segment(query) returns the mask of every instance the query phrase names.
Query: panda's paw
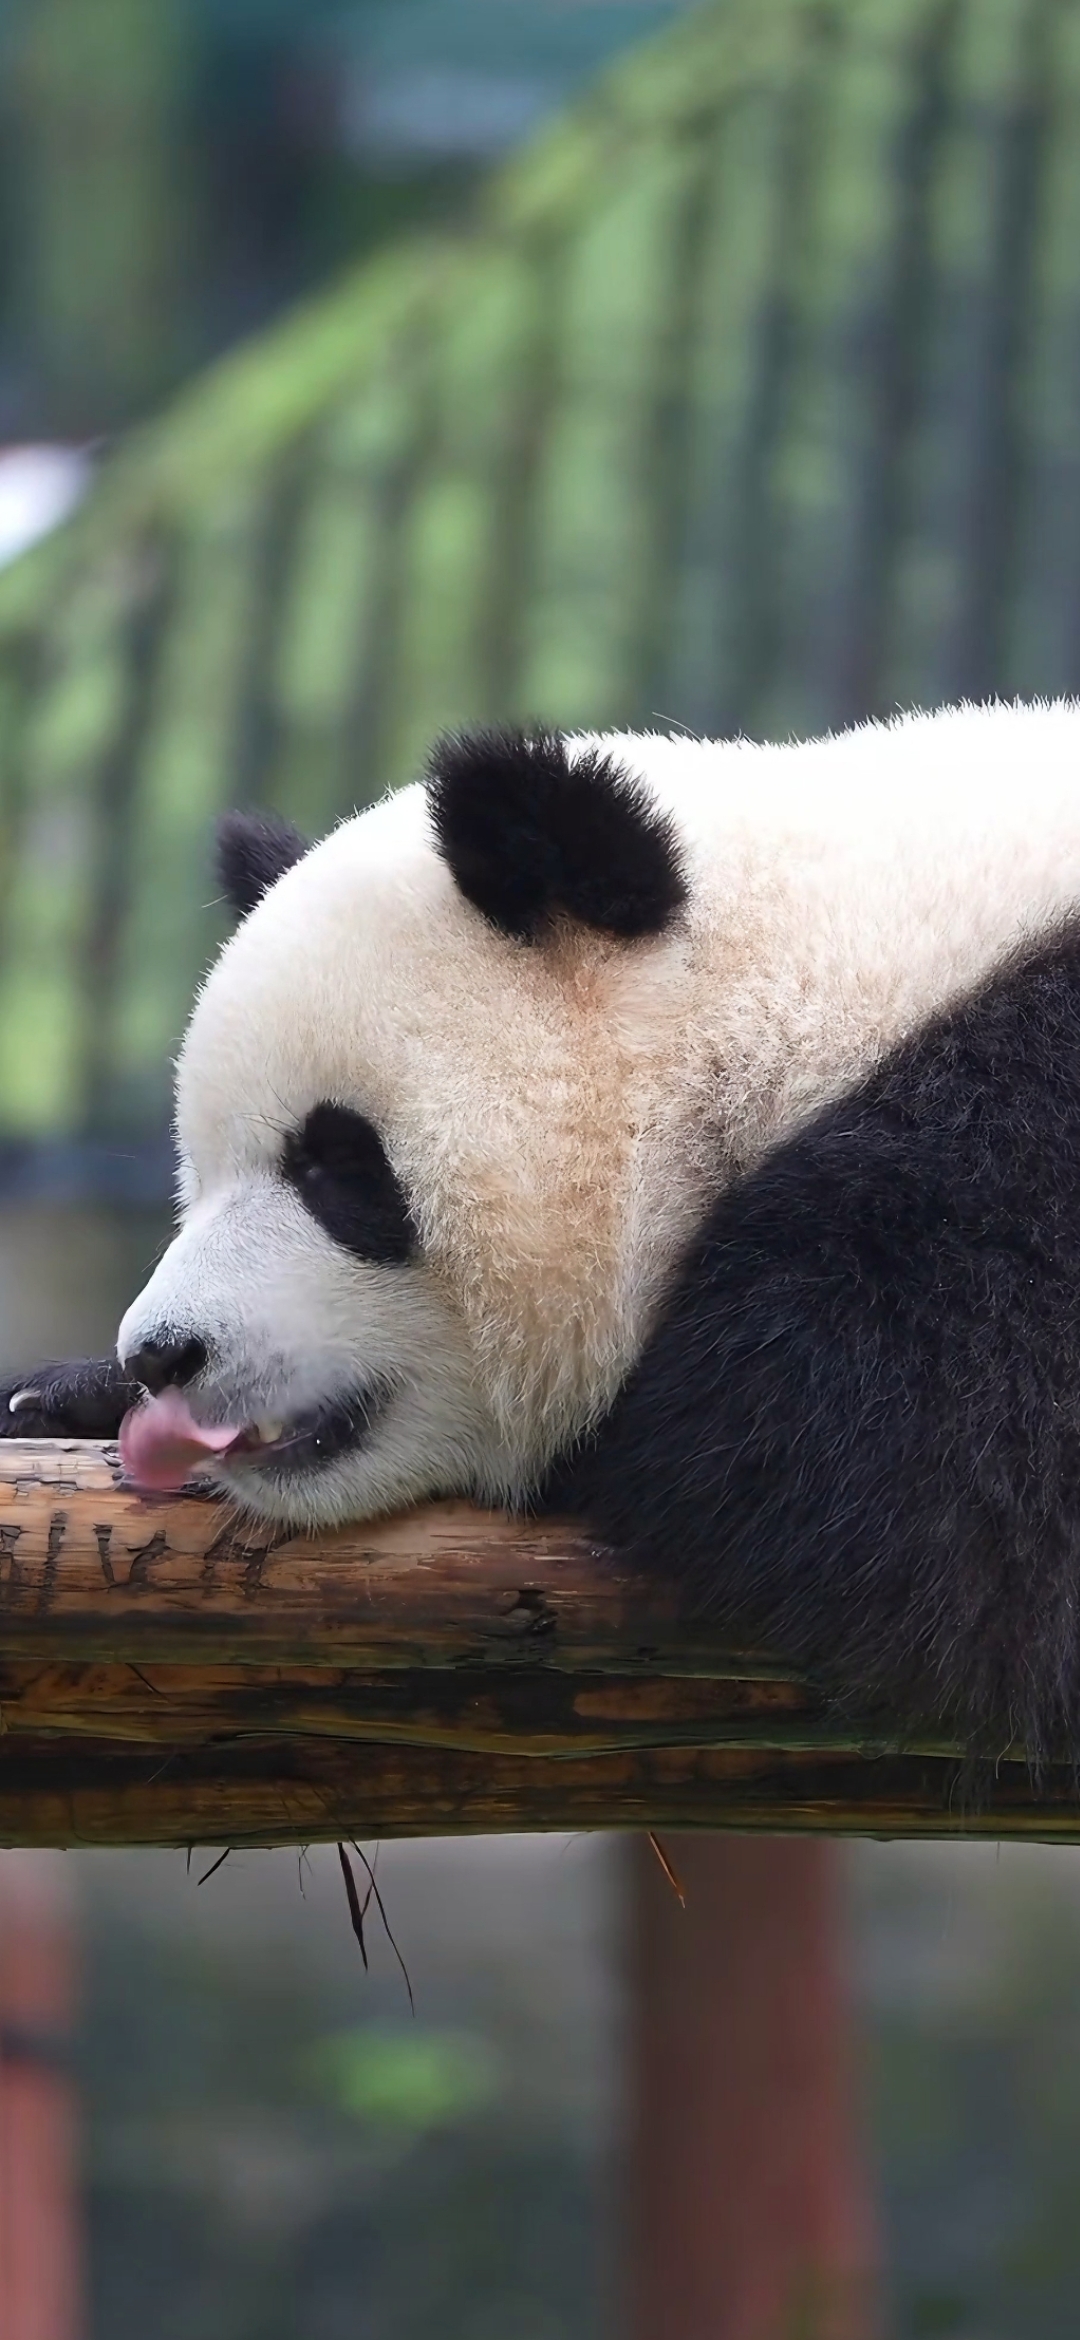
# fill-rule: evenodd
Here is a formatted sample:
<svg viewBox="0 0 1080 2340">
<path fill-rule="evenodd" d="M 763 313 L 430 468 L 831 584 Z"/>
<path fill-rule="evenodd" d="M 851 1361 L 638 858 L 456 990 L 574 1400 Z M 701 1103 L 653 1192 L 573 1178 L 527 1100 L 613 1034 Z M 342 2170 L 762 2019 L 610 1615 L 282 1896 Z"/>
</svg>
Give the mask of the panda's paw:
<svg viewBox="0 0 1080 2340">
<path fill-rule="evenodd" d="M 115 1357 L 98 1360 L 71 1360 L 47 1363 L 0 1384 L 0 1439 L 86 1438 L 116 1438 L 123 1417 L 143 1393 L 123 1372 Z"/>
</svg>

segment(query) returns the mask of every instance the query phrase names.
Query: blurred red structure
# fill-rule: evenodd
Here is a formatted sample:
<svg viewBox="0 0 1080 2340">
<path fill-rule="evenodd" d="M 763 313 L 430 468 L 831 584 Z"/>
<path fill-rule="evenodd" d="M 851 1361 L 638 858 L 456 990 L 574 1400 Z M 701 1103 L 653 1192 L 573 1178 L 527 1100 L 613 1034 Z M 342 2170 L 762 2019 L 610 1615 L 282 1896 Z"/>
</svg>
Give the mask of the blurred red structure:
<svg viewBox="0 0 1080 2340">
<path fill-rule="evenodd" d="M 69 2054 L 75 1995 L 75 1965 L 71 1912 L 61 1853 L 0 1851 L 0 2335 L 3 2340 L 81 2340 L 81 2257 L 78 2212 L 76 2106 Z"/>
<path fill-rule="evenodd" d="M 687 1900 L 683 1909 L 647 1844 L 635 1848 L 636 1926 L 630 2085 L 632 2147 L 625 2260 L 628 2294 L 622 2326 L 632 2340 L 870 2340 L 876 2332 L 873 2221 L 857 2111 L 841 1948 L 843 1901 L 836 1846 L 819 1841 L 701 1835 L 665 1840 Z"/>
</svg>

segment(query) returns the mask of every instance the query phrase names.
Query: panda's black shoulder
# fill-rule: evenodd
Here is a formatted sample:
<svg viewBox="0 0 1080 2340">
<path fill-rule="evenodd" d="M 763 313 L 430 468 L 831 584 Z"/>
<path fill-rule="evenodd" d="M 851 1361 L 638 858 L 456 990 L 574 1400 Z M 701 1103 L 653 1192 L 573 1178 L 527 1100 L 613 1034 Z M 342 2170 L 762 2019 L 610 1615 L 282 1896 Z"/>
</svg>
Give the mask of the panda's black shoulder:
<svg viewBox="0 0 1080 2340">
<path fill-rule="evenodd" d="M 628 1554 L 681 1580 L 692 1603 L 730 1625 L 734 1637 L 763 1639 L 857 1699 L 883 1698 L 894 1717 L 943 1714 L 994 1753 L 1016 1738 L 1037 1755 L 1063 1736 L 1080 1746 L 1080 1151 L 1080 943 L 1071 932 L 1030 953 L 894 1052 L 880 1068 L 714 1203 L 680 1267 L 639 1362 L 605 1424 L 548 1493 Z"/>
</svg>

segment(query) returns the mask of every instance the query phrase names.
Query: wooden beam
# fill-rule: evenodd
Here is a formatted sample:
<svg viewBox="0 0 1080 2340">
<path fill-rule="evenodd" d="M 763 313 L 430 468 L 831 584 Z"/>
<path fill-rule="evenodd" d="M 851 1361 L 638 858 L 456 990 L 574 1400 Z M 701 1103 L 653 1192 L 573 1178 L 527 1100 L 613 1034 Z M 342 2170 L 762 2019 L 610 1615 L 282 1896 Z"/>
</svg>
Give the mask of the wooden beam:
<svg viewBox="0 0 1080 2340">
<path fill-rule="evenodd" d="M 247 1529 L 225 1505 L 195 1498 L 144 1500 L 123 1487 L 114 1450 L 90 1443 L 0 1443 L 0 1843 L 257 1843 L 506 1829 L 693 1828 L 904 1835 L 975 1834 L 1080 1839 L 1080 1807 L 1071 1770 L 1052 1769 L 1036 1796 L 1022 1761 L 1005 1762 L 974 1801 L 956 1749 L 942 1739 L 905 1747 L 881 1720 L 838 1719 L 818 1692 L 774 1655 L 734 1648 L 712 1629 L 680 1619 L 671 1587 L 638 1578 L 567 1525 L 519 1522 L 450 1502 L 313 1541 Z"/>
</svg>

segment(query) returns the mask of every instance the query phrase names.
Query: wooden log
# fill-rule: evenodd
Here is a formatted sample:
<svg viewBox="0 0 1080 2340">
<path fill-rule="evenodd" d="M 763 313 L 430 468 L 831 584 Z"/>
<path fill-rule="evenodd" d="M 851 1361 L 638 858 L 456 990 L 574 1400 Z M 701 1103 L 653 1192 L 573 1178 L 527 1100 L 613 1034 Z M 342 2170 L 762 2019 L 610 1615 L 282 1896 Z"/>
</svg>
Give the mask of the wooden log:
<svg viewBox="0 0 1080 2340">
<path fill-rule="evenodd" d="M 1022 1759 L 1006 1761 L 974 1799 L 956 1747 L 941 1739 L 903 1745 L 886 1718 L 840 1719 L 821 1694 L 773 1654 L 734 1648 L 712 1629 L 681 1618 L 670 1586 L 641 1579 L 568 1526 L 522 1522 L 450 1502 L 313 1541 L 247 1529 L 226 1506 L 196 1497 L 144 1500 L 123 1486 L 114 1449 L 95 1444 L 0 1443 L 0 1843 L 255 1843 L 508 1829 L 664 1827 L 902 1835 L 974 1834 L 1080 1839 L 1080 1807 L 1071 1770 L 1052 1767 L 1036 1795 Z"/>
<path fill-rule="evenodd" d="M 123 1487 L 115 1449 L 92 1442 L 0 1442 L 0 1626 L 4 1654 L 70 1659 L 149 1660 L 181 1664 L 357 1665 L 375 1670 L 440 1670 L 474 1663 L 493 1668 L 540 1662 L 550 1671 L 723 1671 L 724 1658 L 716 1635 L 685 1633 L 670 1592 L 640 1583 L 565 1527 L 515 1521 L 459 1503 L 444 1503 L 312 1540 L 246 1529 L 230 1507 L 194 1497 L 142 1499 Z M 783 1674 L 775 1662 L 738 1659 L 736 1673 Z"/>
</svg>

